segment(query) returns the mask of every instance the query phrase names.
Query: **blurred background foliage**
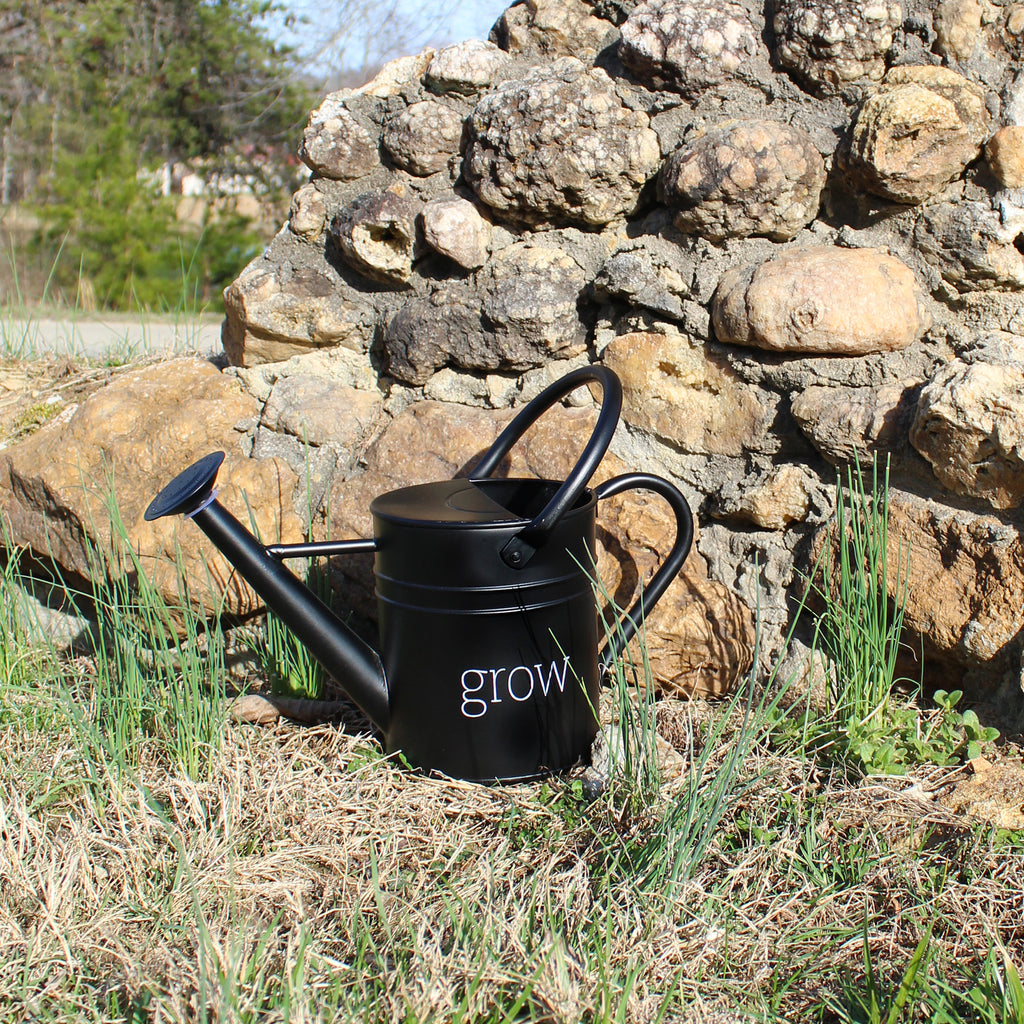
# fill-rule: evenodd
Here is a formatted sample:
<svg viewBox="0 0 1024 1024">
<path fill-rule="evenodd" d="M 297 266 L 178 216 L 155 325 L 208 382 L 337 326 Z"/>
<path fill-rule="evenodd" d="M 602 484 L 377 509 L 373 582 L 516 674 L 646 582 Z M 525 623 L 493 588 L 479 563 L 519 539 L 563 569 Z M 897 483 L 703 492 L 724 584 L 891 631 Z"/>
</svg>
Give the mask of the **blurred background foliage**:
<svg viewBox="0 0 1024 1024">
<path fill-rule="evenodd" d="M 404 0 L 171 0 L 0 0 L 0 238 L 4 255 L 0 269 L 0 302 L 10 305 L 62 304 L 85 310 L 217 311 L 223 287 L 265 246 L 285 215 L 290 194 L 307 175 L 294 153 L 306 116 L 326 90 L 363 82 L 388 58 L 446 42 L 458 28 L 459 0 L 412 5 Z"/>
</svg>

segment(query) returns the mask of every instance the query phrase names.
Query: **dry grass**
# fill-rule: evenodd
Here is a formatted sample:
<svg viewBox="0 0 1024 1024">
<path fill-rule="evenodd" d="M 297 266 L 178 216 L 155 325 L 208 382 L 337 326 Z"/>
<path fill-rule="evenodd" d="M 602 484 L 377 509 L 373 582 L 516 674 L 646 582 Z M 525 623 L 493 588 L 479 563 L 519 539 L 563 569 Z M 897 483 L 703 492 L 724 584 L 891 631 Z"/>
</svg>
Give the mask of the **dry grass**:
<svg viewBox="0 0 1024 1024">
<path fill-rule="evenodd" d="M 997 937 L 1019 956 L 1024 936 L 1024 846 L 943 809 L 929 794 L 940 793 L 950 774 L 856 784 L 758 747 L 747 760 L 742 775 L 758 781 L 731 810 L 694 875 L 671 892 L 641 891 L 621 858 L 659 820 L 654 813 L 629 817 L 600 797 L 588 804 L 571 778 L 542 785 L 489 788 L 410 774 L 381 759 L 373 738 L 330 725 L 309 727 L 229 725 L 211 782 L 196 784 L 161 763 L 145 761 L 130 781 L 104 772 L 93 782 L 62 702 L 51 694 L 6 692 L 0 708 L 6 765 L 0 777 L 0 1002 L 5 1020 L 548 1020 L 694 1021 L 842 1019 L 823 1007 L 863 981 L 865 942 L 879 978 L 898 982 L 927 924 L 933 924 L 930 973 L 964 992 Z M 679 735 L 684 705 L 664 705 L 665 733 Z"/>
<path fill-rule="evenodd" d="M 970 1008 L 963 995 L 1007 975 L 1001 947 L 1019 971 L 1024 960 L 1024 831 L 998 830 L 970 818 L 971 804 L 949 799 L 972 769 L 921 769 L 902 779 L 865 779 L 771 745 L 763 728 L 728 781 L 724 810 L 677 884 L 643 884 L 636 865 L 666 829 L 672 807 L 695 795 L 698 806 L 742 740 L 742 715 L 720 704 L 661 702 L 658 732 L 679 755 L 654 806 L 603 793 L 588 800 L 579 773 L 541 785 L 488 788 L 408 773 L 382 758 L 377 741 L 351 712 L 332 724 L 258 726 L 228 722 L 205 781 L 190 780 L 159 745 L 144 747 L 129 771 L 82 737 L 97 666 L 85 658 L 60 663 L 7 644 L 0 698 L 0 1021 L 578 1021 L 655 1022 L 970 1020 L 1004 1022 L 1024 1019 L 1024 1011 Z M 922 937 L 930 933 L 921 985 L 890 1015 Z M 1007 742 L 992 757 L 1022 773 L 1020 746 Z M 51 372 L 49 379 L 18 385 L 61 394 L 68 376 Z"/>
</svg>

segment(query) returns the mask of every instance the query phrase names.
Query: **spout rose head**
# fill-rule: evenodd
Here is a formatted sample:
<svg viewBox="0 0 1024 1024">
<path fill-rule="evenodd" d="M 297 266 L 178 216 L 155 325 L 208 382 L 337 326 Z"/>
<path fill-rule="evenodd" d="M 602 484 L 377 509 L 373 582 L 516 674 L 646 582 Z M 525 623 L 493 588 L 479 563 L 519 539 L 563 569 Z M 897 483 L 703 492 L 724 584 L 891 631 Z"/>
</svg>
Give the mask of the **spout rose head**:
<svg viewBox="0 0 1024 1024">
<path fill-rule="evenodd" d="M 171 481 L 153 500 L 144 513 L 144 520 L 149 521 L 175 514 L 190 514 L 201 508 L 213 493 L 213 485 L 220 467 L 224 460 L 226 453 L 217 451 L 209 454 L 190 466 Z"/>
</svg>

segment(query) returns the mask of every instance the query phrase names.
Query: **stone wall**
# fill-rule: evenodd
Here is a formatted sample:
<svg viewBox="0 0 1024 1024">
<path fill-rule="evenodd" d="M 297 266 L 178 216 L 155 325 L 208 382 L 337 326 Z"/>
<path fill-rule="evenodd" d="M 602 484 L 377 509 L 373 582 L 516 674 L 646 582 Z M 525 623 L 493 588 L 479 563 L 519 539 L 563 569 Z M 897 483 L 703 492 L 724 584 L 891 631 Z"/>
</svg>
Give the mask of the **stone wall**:
<svg viewBox="0 0 1024 1024">
<path fill-rule="evenodd" d="M 849 0 L 710 0 L 526 0 L 507 9 L 487 41 L 471 41 L 395 61 L 365 87 L 331 94 L 310 116 L 298 149 L 311 171 L 276 239 L 226 291 L 225 353 L 259 410 L 238 443 L 248 457 L 282 459 L 297 475 L 296 502 L 330 510 L 332 532 L 367 533 L 366 503 L 380 488 L 459 473 L 519 404 L 574 365 L 599 361 L 617 370 L 625 389 L 624 418 L 613 446 L 618 465 L 666 474 L 685 490 L 700 520 L 697 554 L 659 621 L 662 681 L 716 692 L 731 685 L 749 662 L 751 609 L 759 609 L 769 659 L 788 628 L 791 598 L 831 511 L 837 468 L 855 459 L 892 461 L 892 559 L 910 547 L 909 639 L 925 646 L 929 682 L 1014 702 L 1020 691 L 1024 554 L 1020 539 L 1024 410 L 1024 4 L 963 0 L 854 3 Z M 646 573 L 664 542 L 663 515 L 653 499 L 615 514 L 614 547 L 637 547 L 633 575 Z M 587 427 L 567 418 L 545 458 L 525 459 L 523 471 L 562 473 Z M 365 569 L 347 571 L 348 599 L 368 607 Z"/>
</svg>

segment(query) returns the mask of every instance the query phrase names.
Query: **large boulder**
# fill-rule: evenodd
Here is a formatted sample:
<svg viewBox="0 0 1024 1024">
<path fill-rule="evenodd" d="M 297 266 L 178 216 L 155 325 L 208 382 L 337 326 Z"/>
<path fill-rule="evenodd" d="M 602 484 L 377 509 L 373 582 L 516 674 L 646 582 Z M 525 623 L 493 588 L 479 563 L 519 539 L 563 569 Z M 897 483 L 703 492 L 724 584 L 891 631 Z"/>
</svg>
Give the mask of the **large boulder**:
<svg viewBox="0 0 1024 1024">
<path fill-rule="evenodd" d="M 481 40 L 468 40 L 441 49 L 433 56 L 424 73 L 425 84 L 436 93 L 448 93 L 471 96 L 488 87 L 494 79 L 510 62 L 510 56 L 493 43 Z"/>
<path fill-rule="evenodd" d="M 1014 666 L 1020 656 L 1021 609 L 1024 605 L 1024 546 L 1018 529 L 990 516 L 981 516 L 953 510 L 903 494 L 896 494 L 890 499 L 888 533 L 889 594 L 894 598 L 901 583 L 897 572 L 905 571 L 907 601 L 903 623 L 911 635 L 923 639 L 926 656 L 963 671 L 976 686 L 991 690 L 999 684 L 1001 674 Z M 958 688 L 963 676 L 947 679 L 946 689 Z"/>
<path fill-rule="evenodd" d="M 653 87 L 675 89 L 687 96 L 695 96 L 740 74 L 760 49 L 760 34 L 743 7 L 728 0 L 694 3 L 683 0 L 648 0 L 634 9 L 621 27 L 621 39 L 618 49 L 619 59 L 641 80 Z"/>
<path fill-rule="evenodd" d="M 464 269 L 475 269 L 481 267 L 486 261 L 492 236 L 491 225 L 480 213 L 474 204 L 456 195 L 436 197 L 423 207 L 422 216 L 424 240 L 435 251 L 447 257 Z"/>
<path fill-rule="evenodd" d="M 853 355 L 898 350 L 919 339 L 931 322 L 912 271 L 896 257 L 875 249 L 849 249 L 813 246 L 787 250 L 767 262 L 728 270 L 720 280 L 712 303 L 712 317 L 717 338 L 723 342 L 783 352 L 807 354 Z"/>
<path fill-rule="evenodd" d="M 915 381 L 864 387 L 839 387 L 812 385 L 795 396 L 790 409 L 800 428 L 824 458 L 834 464 L 843 465 L 869 461 L 875 452 L 891 452 L 906 443 L 907 434 L 914 415 L 916 399 Z"/>
<path fill-rule="evenodd" d="M 328 178 L 345 181 L 354 180 L 369 174 L 380 163 L 377 141 L 346 107 L 344 94 L 335 93 L 328 96 L 310 115 L 299 149 L 299 156 L 312 170 Z"/>
<path fill-rule="evenodd" d="M 1007 188 L 1024 188 L 1024 126 L 1016 125 L 1007 125 L 995 132 L 985 144 L 985 157 L 991 171 L 1000 184 Z"/>
<path fill-rule="evenodd" d="M 1024 256 L 1019 247 L 1021 234 L 1024 229 L 1024 208 L 1004 194 L 994 201 L 987 199 L 982 200 L 934 203 L 924 207 L 915 225 L 913 238 L 918 251 L 959 294 L 976 291 L 1018 291 L 1024 287 Z"/>
<path fill-rule="evenodd" d="M 968 164 L 979 156 L 986 134 L 989 117 L 983 87 L 946 68 L 927 66 L 899 66 L 888 71 L 880 87 L 865 100 L 852 127 L 849 148 L 841 153 L 849 174 L 870 193 L 901 203 L 918 204 L 940 192 L 949 182 L 960 175 Z"/>
<path fill-rule="evenodd" d="M 360 300 L 360 296 L 342 282 L 336 271 L 325 262 L 318 266 L 282 262 L 275 265 L 263 257 L 256 257 L 224 292 L 225 319 L 222 331 L 222 343 L 229 361 L 238 366 L 281 361 L 326 347 L 341 346 L 361 350 L 369 347 L 377 327 L 377 312 Z"/>
<path fill-rule="evenodd" d="M 1007 677 L 1019 672 L 1022 643 L 1020 626 L 1024 595 L 1024 548 L 1019 527 L 990 516 L 953 509 L 897 488 L 889 490 L 884 539 L 886 556 L 885 575 L 878 580 L 889 602 L 903 604 L 901 650 L 906 657 L 905 670 L 913 677 L 923 669 L 926 684 L 947 689 L 964 689 L 983 699 L 1003 692 Z M 835 519 L 817 529 L 810 550 L 810 563 L 822 566 L 828 576 L 826 584 L 835 592 L 840 580 Z M 831 548 L 831 557 L 818 560 L 826 544 Z"/>
<path fill-rule="evenodd" d="M 600 226 L 636 211 L 642 186 L 657 171 L 661 151 L 647 114 L 624 105 L 607 73 L 568 56 L 528 73 L 522 80 L 502 84 L 478 102 L 470 120 L 470 141 L 463 164 L 463 175 L 482 201 L 503 217 L 528 224 L 575 224 L 586 227 Z"/>
<path fill-rule="evenodd" d="M 435 371 L 449 364 L 472 370 L 522 370 L 540 366 L 551 359 L 569 357 L 585 351 L 587 329 L 579 317 L 579 299 L 586 283 L 586 272 L 570 254 L 539 240 L 515 243 L 496 253 L 477 275 L 477 294 L 464 285 L 453 285 L 433 291 L 430 295 L 410 300 L 389 323 L 383 337 L 390 375 L 408 384 L 424 384 Z"/>
<path fill-rule="evenodd" d="M 842 92 L 854 83 L 879 81 L 885 72 L 885 59 L 893 43 L 894 31 L 901 26 L 903 15 L 900 4 L 889 2 L 864 3 L 856 0 L 775 0 L 773 22 L 779 62 L 816 93 L 826 95 Z"/>
<path fill-rule="evenodd" d="M 1015 509 L 1024 497 L 1024 343 L 1012 336 L 995 336 L 943 367 L 922 389 L 910 435 L 911 444 L 930 462 L 938 480 L 953 492 L 985 500 L 997 509 Z"/>
<path fill-rule="evenodd" d="M 4 452 L 0 477 L 0 505 L 13 542 L 54 561 L 64 571 L 90 579 L 103 572 L 132 572 L 129 549 L 171 607 L 179 605 L 181 578 L 187 580 L 189 595 L 208 614 L 254 612 L 262 603 L 193 524 L 178 517 L 147 523 L 141 517 L 150 500 L 179 472 L 214 449 L 228 452 L 218 478 L 219 500 L 241 521 L 254 527 L 267 542 L 299 542 L 303 536 L 302 522 L 293 507 L 297 478 L 287 466 L 275 459 L 252 460 L 243 452 L 244 430 L 251 429 L 259 408 L 237 383 L 200 359 L 181 359 L 128 372 L 65 415 Z"/>
<path fill-rule="evenodd" d="M 739 456 L 771 444 L 769 428 L 776 410 L 763 394 L 738 379 L 727 365 L 677 331 L 661 333 L 637 332 L 615 338 L 603 352 L 603 363 L 618 374 L 623 386 L 623 409 L 626 420 L 633 426 L 656 435 L 684 452 L 712 455 Z"/>
<path fill-rule="evenodd" d="M 439 101 L 425 100 L 414 103 L 389 119 L 384 126 L 382 146 L 395 165 L 413 175 L 426 176 L 442 171 L 448 166 L 450 160 L 458 154 L 462 140 L 464 118 L 452 108 Z"/>
<path fill-rule="evenodd" d="M 714 240 L 760 234 L 780 241 L 790 238 L 816 216 L 826 175 L 824 163 L 810 136 L 800 128 L 768 120 L 730 120 L 695 134 L 669 157 L 662 169 L 659 181 L 660 196 L 674 212 L 674 224 L 681 230 Z"/>
<path fill-rule="evenodd" d="M 358 273 L 373 281 L 393 286 L 403 286 L 409 283 L 415 260 L 422 250 L 420 218 L 423 205 L 419 200 L 395 190 L 387 189 L 362 194 L 349 203 L 332 221 L 330 233 L 346 263 Z"/>
<path fill-rule="evenodd" d="M 595 16 L 593 5 L 583 0 L 526 0 L 509 7 L 497 21 L 493 34 L 503 48 L 511 53 L 539 57 L 571 56 L 592 62 L 614 34 L 612 23 Z"/>
</svg>

